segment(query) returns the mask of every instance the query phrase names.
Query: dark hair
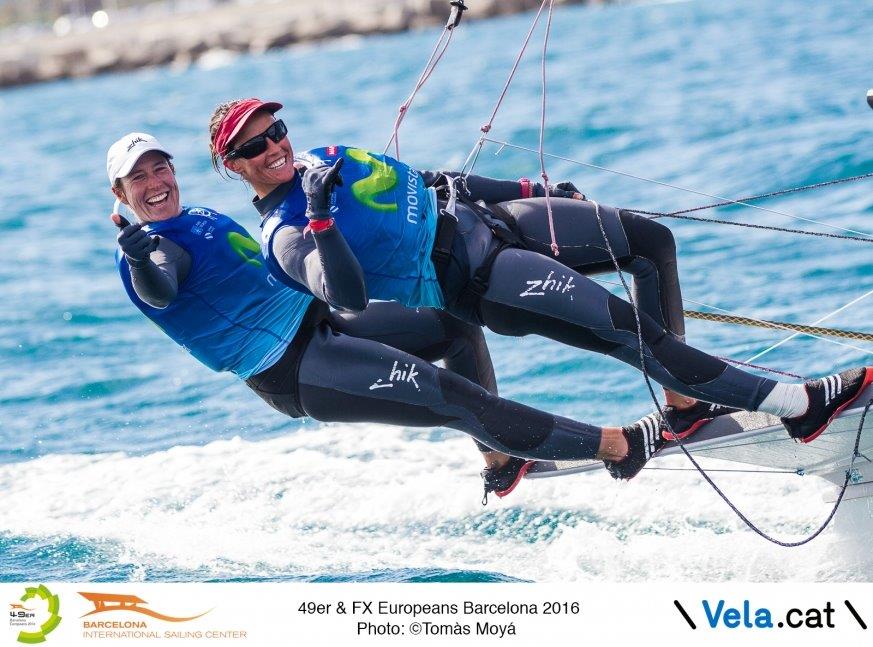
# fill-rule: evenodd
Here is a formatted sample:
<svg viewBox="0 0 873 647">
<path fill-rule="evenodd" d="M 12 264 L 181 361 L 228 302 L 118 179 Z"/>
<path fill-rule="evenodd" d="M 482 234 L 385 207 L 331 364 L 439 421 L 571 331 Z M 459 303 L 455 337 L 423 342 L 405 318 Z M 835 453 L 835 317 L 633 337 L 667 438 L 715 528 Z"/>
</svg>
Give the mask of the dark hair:
<svg viewBox="0 0 873 647">
<path fill-rule="evenodd" d="M 210 151 L 212 165 L 215 171 L 229 179 L 230 177 L 223 165 L 218 162 L 222 154 L 215 149 L 214 142 L 219 126 L 229 111 L 244 99 L 236 99 L 219 104 L 213 111 L 209 121 Z"/>
</svg>

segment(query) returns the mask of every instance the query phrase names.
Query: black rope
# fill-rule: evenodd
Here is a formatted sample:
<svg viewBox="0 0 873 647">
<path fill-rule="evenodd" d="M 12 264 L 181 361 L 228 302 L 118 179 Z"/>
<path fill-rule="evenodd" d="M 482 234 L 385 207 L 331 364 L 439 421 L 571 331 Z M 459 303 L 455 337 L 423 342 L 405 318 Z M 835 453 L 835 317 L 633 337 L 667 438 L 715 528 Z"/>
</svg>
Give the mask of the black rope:
<svg viewBox="0 0 873 647">
<path fill-rule="evenodd" d="M 861 417 L 856 437 L 853 455 L 838 497 L 831 512 L 819 528 L 806 538 L 797 542 L 784 542 L 768 535 L 749 520 L 723 492 L 690 453 L 679 438 L 675 441 L 685 455 L 705 480 L 746 526 L 769 542 L 785 547 L 798 547 L 810 542 L 825 530 L 835 515 L 844 495 L 852 475 L 855 461 L 859 454 L 860 441 L 866 416 L 873 402 L 873 397 L 867 404 Z M 597 221 L 606 246 L 634 312 L 640 356 L 640 366 L 645 382 L 661 420 L 672 434 L 673 430 L 665 416 L 653 388 L 646 366 L 639 311 L 611 245 L 603 224 L 599 204 L 594 202 Z"/>
<path fill-rule="evenodd" d="M 873 177 L 873 172 L 845 178 L 841 178 L 772 192 L 745 197 L 734 200 L 727 200 L 682 210 L 666 213 L 638 211 L 636 212 L 649 215 L 666 216 L 673 216 L 742 203 L 752 202 L 766 198 L 773 197 L 845 183 L 856 181 Z"/>
<path fill-rule="evenodd" d="M 864 174 L 842 178 L 745 197 L 733 200 L 726 200 L 699 206 L 671 212 L 662 212 L 634 209 L 627 210 L 637 214 L 649 216 L 653 219 L 664 218 L 672 218 L 703 222 L 777 231 L 781 232 L 865 242 L 873 242 L 873 238 L 858 236 L 851 236 L 764 225 L 690 216 L 685 214 L 733 205 L 741 205 L 767 198 L 785 195 L 845 183 L 857 181 L 873 177 L 873 172 Z"/>
<path fill-rule="evenodd" d="M 723 220 L 711 218 L 706 218 L 670 213 L 666 213 L 643 211 L 632 209 L 627 210 L 640 215 L 649 215 L 650 219 L 667 218 L 671 218 L 743 227 L 768 230 L 812 236 L 823 237 L 864 242 L 873 242 L 873 238 L 828 233 L 789 228 Z"/>
<path fill-rule="evenodd" d="M 741 361 L 726 357 L 716 356 L 716 358 L 735 365 L 742 366 L 780 375 L 794 378 L 806 381 L 808 378 L 797 374 L 772 368 Z"/>
</svg>

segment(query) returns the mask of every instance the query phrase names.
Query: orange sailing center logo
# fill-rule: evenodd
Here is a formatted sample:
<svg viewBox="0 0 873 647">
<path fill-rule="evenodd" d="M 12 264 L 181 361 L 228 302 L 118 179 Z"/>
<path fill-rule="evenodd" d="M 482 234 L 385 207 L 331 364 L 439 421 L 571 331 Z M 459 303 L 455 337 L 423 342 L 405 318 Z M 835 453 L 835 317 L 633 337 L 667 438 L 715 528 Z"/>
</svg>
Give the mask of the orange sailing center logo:
<svg viewBox="0 0 873 647">
<path fill-rule="evenodd" d="M 79 594 L 94 604 L 95 609 L 80 617 L 85 617 L 100 613 L 118 611 L 125 611 L 143 614 L 161 620 L 169 622 L 184 622 L 194 620 L 207 614 L 210 610 L 191 617 L 175 617 L 162 614 L 148 608 L 139 605 L 149 604 L 140 598 L 133 595 L 79 592 Z"/>
</svg>

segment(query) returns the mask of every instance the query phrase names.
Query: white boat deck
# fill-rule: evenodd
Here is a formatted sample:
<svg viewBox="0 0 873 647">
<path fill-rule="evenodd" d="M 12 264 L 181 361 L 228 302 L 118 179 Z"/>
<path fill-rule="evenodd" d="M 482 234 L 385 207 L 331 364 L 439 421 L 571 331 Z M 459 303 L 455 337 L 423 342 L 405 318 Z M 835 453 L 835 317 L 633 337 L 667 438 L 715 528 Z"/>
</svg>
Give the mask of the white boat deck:
<svg viewBox="0 0 873 647">
<path fill-rule="evenodd" d="M 778 418 L 767 414 L 745 412 L 716 418 L 683 444 L 693 456 L 715 458 L 759 467 L 763 469 L 793 472 L 820 476 L 841 485 L 851 460 L 862 413 L 873 395 L 872 385 L 811 444 L 800 444 L 790 438 Z M 860 455 L 853 465 L 856 471 L 852 484 L 855 496 L 873 494 L 873 405 L 866 418 L 859 447 Z M 526 478 L 545 478 L 602 469 L 601 461 L 546 461 L 536 463 L 527 474 Z M 670 443 L 653 459 L 652 464 L 657 465 L 658 457 L 683 453 L 677 443 Z"/>
</svg>

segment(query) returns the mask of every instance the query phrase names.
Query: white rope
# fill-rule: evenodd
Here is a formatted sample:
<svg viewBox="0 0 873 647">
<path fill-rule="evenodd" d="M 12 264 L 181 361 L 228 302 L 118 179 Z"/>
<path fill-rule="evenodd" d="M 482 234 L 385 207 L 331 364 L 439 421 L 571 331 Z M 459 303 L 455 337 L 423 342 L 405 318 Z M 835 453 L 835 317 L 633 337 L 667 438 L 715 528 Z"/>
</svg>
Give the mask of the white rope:
<svg viewBox="0 0 873 647">
<path fill-rule="evenodd" d="M 494 107 L 488 120 L 480 129 L 482 134 L 479 138 L 467 157 L 461 170 L 461 174 L 465 177 L 471 173 L 481 150 L 487 134 L 491 129 L 497 114 L 503 102 L 523 56 L 530 41 L 533 33 L 538 23 L 543 10 L 550 0 L 543 0 L 527 33 L 499 97 Z"/>
</svg>

